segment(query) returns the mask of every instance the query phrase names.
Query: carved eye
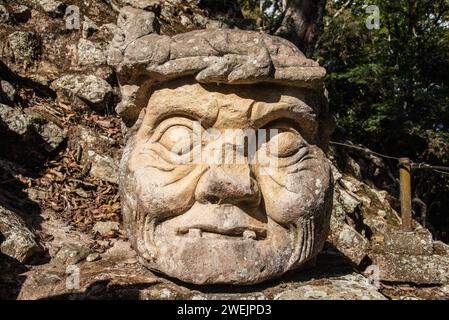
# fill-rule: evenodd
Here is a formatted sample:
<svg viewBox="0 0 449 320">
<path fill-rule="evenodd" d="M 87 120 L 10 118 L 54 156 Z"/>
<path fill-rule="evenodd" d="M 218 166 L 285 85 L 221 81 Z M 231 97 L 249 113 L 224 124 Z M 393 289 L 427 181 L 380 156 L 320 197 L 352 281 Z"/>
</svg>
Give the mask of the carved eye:
<svg viewBox="0 0 449 320">
<path fill-rule="evenodd" d="M 158 142 L 163 146 L 174 154 L 181 155 L 189 153 L 192 149 L 195 141 L 193 132 L 191 128 L 181 125 L 176 125 L 169 128 L 163 133 Z"/>
<path fill-rule="evenodd" d="M 272 122 L 265 127 L 266 131 L 265 144 L 265 151 L 267 155 L 280 158 L 289 158 L 298 154 L 307 153 L 307 145 L 305 141 L 297 130 L 297 125 L 289 119 L 281 119 Z M 303 152 L 299 151 L 303 150 Z"/>
<path fill-rule="evenodd" d="M 282 131 L 284 132 L 278 131 L 280 132 L 269 140 L 268 146 L 270 154 L 273 156 L 281 158 L 286 158 L 295 155 L 299 151 L 303 144 L 301 137 L 296 133 L 288 131 Z"/>
<path fill-rule="evenodd" d="M 304 145 L 302 139 L 298 133 L 284 130 L 285 129 L 277 129 L 280 131 L 276 135 L 269 138 L 266 145 L 267 153 L 273 156 L 280 158 L 286 158 L 294 155 L 299 152 L 299 151 Z"/>
</svg>

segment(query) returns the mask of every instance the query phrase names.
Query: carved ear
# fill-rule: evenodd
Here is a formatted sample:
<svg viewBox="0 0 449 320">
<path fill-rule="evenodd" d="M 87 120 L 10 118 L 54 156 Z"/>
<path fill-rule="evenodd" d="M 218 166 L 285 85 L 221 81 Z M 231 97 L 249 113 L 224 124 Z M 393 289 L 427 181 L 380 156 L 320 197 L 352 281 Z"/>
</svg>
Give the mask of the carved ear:
<svg viewBox="0 0 449 320">
<path fill-rule="evenodd" d="M 114 31 L 114 36 L 110 44 L 108 52 L 108 62 L 111 66 L 118 67 L 123 62 L 124 56 L 124 52 L 127 46 L 136 40 L 146 35 L 159 32 L 159 27 L 154 13 L 127 6 L 121 9 L 117 21 L 117 26 Z"/>
<path fill-rule="evenodd" d="M 139 129 L 144 119 L 146 112 L 146 108 L 143 108 L 140 112 L 138 117 L 136 121 L 132 127 L 128 129 L 128 130 L 126 133 L 126 140 L 135 135 Z"/>
<path fill-rule="evenodd" d="M 319 124 L 319 135 L 320 142 L 319 140 L 320 146 L 326 153 L 329 147 L 329 142 L 336 128 L 336 120 L 334 116 L 330 115 L 329 108 L 328 92 L 327 89 L 324 89 L 324 94 L 322 99 Z"/>
<path fill-rule="evenodd" d="M 150 34 L 154 33 L 158 33 L 158 26 L 155 14 L 152 12 L 141 10 L 128 6 L 123 8 L 122 8 L 119 14 L 117 25 L 122 32 L 124 36 L 124 41 L 123 43 L 125 47 L 137 39 Z"/>
</svg>

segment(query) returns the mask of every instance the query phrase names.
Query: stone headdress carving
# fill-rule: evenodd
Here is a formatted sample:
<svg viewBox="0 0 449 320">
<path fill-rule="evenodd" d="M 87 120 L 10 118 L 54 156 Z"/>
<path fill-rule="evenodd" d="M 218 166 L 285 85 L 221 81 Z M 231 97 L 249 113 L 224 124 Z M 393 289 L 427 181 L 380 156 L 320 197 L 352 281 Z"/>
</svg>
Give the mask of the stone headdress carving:
<svg viewBox="0 0 449 320">
<path fill-rule="evenodd" d="M 128 129 L 136 123 L 140 112 L 151 94 L 151 88 L 154 84 L 186 76 L 194 76 L 199 83 L 249 84 L 262 82 L 277 83 L 324 92 L 323 81 L 326 71 L 314 61 L 306 58 L 302 52 L 291 43 L 283 39 L 258 32 L 238 30 L 200 30 L 172 36 L 159 35 L 155 26 L 155 14 L 130 7 L 126 7 L 121 10 L 118 20 L 118 29 L 111 44 L 108 63 L 116 69 L 120 83 L 122 100 L 116 109 Z"/>
</svg>

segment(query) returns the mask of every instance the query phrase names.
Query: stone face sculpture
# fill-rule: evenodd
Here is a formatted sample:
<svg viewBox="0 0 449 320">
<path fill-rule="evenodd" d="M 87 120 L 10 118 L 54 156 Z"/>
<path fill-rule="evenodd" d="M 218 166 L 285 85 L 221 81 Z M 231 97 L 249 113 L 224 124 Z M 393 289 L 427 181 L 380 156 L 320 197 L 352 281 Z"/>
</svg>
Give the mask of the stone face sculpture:
<svg viewBox="0 0 449 320">
<path fill-rule="evenodd" d="M 116 68 L 123 98 L 117 109 L 127 130 L 127 141 L 120 168 L 120 185 L 124 221 L 130 241 L 145 265 L 151 269 L 190 283 L 201 284 L 231 283 L 236 284 L 254 284 L 283 274 L 313 259 L 321 249 L 328 233 L 333 191 L 330 164 L 322 150 L 327 147 L 332 124 L 328 115 L 323 83 L 324 69 L 305 57 L 295 46 L 283 39 L 255 32 L 236 30 L 200 30 L 170 37 L 156 34 L 153 13 L 126 7 L 120 13 L 117 32 L 110 46 L 109 63 Z"/>
</svg>

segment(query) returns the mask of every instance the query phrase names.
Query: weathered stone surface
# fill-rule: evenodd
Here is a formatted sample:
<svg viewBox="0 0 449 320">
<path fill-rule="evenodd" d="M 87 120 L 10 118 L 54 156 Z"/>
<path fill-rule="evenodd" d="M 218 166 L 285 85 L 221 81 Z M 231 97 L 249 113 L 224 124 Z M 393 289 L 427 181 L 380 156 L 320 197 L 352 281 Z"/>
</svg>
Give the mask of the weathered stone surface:
<svg viewBox="0 0 449 320">
<path fill-rule="evenodd" d="M 434 253 L 438 255 L 442 255 L 449 256 L 449 246 L 446 244 L 440 241 L 434 241 L 433 243 Z"/>
<path fill-rule="evenodd" d="M 33 257 L 43 252 L 43 249 L 39 243 L 38 239 L 31 229 L 26 225 L 22 218 L 15 213 L 1 206 L 0 207 L 0 234 L 6 239 L 0 243 L 0 251 L 4 254 L 17 260 L 22 263 L 26 263 Z"/>
<path fill-rule="evenodd" d="M 79 243 L 73 242 L 65 242 L 61 247 L 55 256 L 55 260 L 59 263 L 63 265 L 74 265 L 85 259 L 90 253 L 90 249 L 83 244 L 78 242 Z"/>
<path fill-rule="evenodd" d="M 400 221 L 397 216 L 392 210 L 385 195 L 373 186 L 373 181 L 379 189 L 388 189 L 375 181 L 379 175 L 386 175 L 387 171 L 376 157 L 360 159 L 356 153 L 349 151 L 350 156 L 345 162 L 347 166 L 338 165 L 339 169 L 333 168 L 334 180 L 341 182 L 335 186 L 338 196 L 334 203 L 339 212 L 334 214 L 339 223 L 332 223 L 330 239 L 334 245 L 356 264 L 366 255 L 366 243 L 379 244 L 385 252 L 386 243 L 390 249 L 405 253 L 407 250 L 411 253 L 428 255 L 429 247 L 427 239 L 424 248 L 419 245 L 420 235 L 414 236 L 410 235 L 410 245 L 408 249 L 403 241 L 396 243 L 396 237 L 391 242 L 386 235 L 392 231 L 390 225 L 396 226 Z M 43 7 L 33 5 L 33 18 L 27 26 L 15 22 L 26 22 L 31 16 L 31 9 L 26 7 L 19 8 L 14 1 L 12 6 L 8 6 L 9 17 L 14 23 L 3 28 L 1 34 L 4 39 L 7 53 L 7 37 L 13 30 L 22 30 L 33 29 L 44 47 L 36 62 L 38 70 L 31 69 L 22 73 L 15 68 L 16 62 L 11 63 L 2 55 L 2 60 L 12 69 L 21 76 L 45 85 L 67 73 L 68 68 L 75 68 L 69 72 L 83 75 L 92 74 L 113 84 L 116 77 L 111 70 L 103 67 L 99 68 L 94 64 L 79 65 L 77 55 L 80 32 L 68 32 L 62 26 L 63 19 L 54 19 L 36 11 Z M 120 3 L 120 7 L 126 4 L 147 9 L 156 1 L 108 0 L 106 1 L 89 1 L 89 11 L 82 10 L 86 28 L 83 32 L 83 37 L 101 46 L 103 36 L 112 32 L 119 36 L 124 32 L 121 30 L 115 32 L 115 26 L 110 23 L 115 19 L 115 13 L 108 11 L 107 3 Z M 169 287 L 154 285 L 150 289 L 140 290 L 137 283 L 132 289 L 126 289 L 124 280 L 123 287 L 114 287 L 114 281 L 105 291 L 121 291 L 124 297 L 130 297 L 125 293 L 138 292 L 139 298 L 170 298 L 185 297 L 184 291 L 176 287 Z M 164 32 L 171 35 L 182 30 L 200 26 L 208 28 L 224 28 L 219 22 L 207 20 L 204 15 L 186 14 L 182 8 L 176 12 L 179 24 L 172 28 L 164 28 Z M 221 294 L 200 292 L 191 298 L 206 299 L 224 298 L 251 299 L 262 299 L 275 297 L 265 292 L 252 292 L 247 294 L 226 292 Z M 12 116 L 9 121 L 2 122 L 2 126 L 6 124 L 16 133 L 21 133 L 20 128 L 26 128 L 22 133 L 26 136 L 35 130 L 35 123 L 29 119 L 26 111 Z M 116 162 L 116 158 L 103 150 L 110 148 L 115 155 L 120 153 L 117 147 L 110 147 L 107 142 L 107 147 L 96 150 L 88 148 L 82 150 L 83 157 L 89 158 L 89 154 L 106 158 L 108 163 Z M 157 29 L 153 13 L 148 12 L 148 19 L 142 19 L 133 26 L 134 30 L 129 34 L 137 34 L 138 38 L 145 37 L 145 30 L 143 35 L 139 33 L 141 29 Z M 121 87 L 125 97 L 136 95 L 136 87 L 143 91 L 149 91 L 157 87 L 152 85 L 148 88 L 137 83 L 128 87 Z M 34 189 L 34 186 L 25 191 L 30 198 L 40 201 L 45 198 L 45 188 Z M 53 135 L 50 130 L 48 134 L 31 134 L 39 139 L 43 136 L 48 137 L 37 143 L 29 143 L 33 145 L 46 146 L 42 141 L 49 141 L 50 149 L 54 150 L 58 144 L 51 141 L 50 137 L 59 135 Z M 183 1 L 166 1 L 158 20 L 163 24 L 170 24 L 173 20 L 169 20 L 163 15 L 168 12 L 167 7 L 173 3 L 178 6 Z M 434 242 L 432 255 L 449 255 L 448 247 L 442 243 Z M 125 265 L 117 275 L 126 278 L 129 272 L 134 282 L 134 270 L 128 270 Z M 75 293 L 74 297 L 95 295 L 95 289 L 81 294 Z M 65 286 L 66 273 L 62 269 L 61 282 L 61 288 Z M 156 82 L 168 80 L 169 76 L 161 76 L 158 73 Z M 105 23 L 98 31 L 94 31 L 93 22 L 99 25 Z M 351 175 L 360 180 L 365 179 L 365 183 L 355 181 L 347 177 Z M 49 275 L 46 281 L 55 281 L 58 277 Z M 146 106 L 147 102 L 144 98 L 142 103 L 137 103 L 137 107 Z M 12 106 L 11 98 L 0 102 Z M 54 292 L 50 290 L 49 294 L 65 294 L 63 290 Z M 400 296 L 405 297 L 411 296 L 406 289 Z M 20 126 L 20 120 L 22 116 L 26 118 L 23 122 L 25 126 Z M 89 14 L 93 21 L 85 19 L 85 14 Z M 92 268 L 98 268 L 100 273 L 102 267 L 93 264 Z M 392 185 L 392 181 L 385 179 L 385 184 Z M 375 169 L 367 173 L 367 166 Z M 57 30 L 51 29 L 57 25 L 62 27 Z M 24 92 L 20 89 L 20 97 L 24 97 Z M 21 144 L 19 149 L 29 150 Z M 74 106 L 69 103 L 65 103 L 70 109 Z M 54 229 L 48 236 L 55 236 Z M 35 157 L 27 152 L 27 158 Z M 287 292 L 297 292 L 293 289 L 289 288 Z M 7 80 L 18 88 L 17 83 Z M 5 163 L 0 159 L 2 170 Z M 102 285 L 98 284 L 94 289 L 99 287 L 101 292 Z M 33 288 L 37 295 L 39 287 Z M 179 28 L 182 22 L 186 28 Z M 95 283 L 94 276 L 89 283 Z M 70 113 L 79 111 L 72 108 Z M 145 66 L 139 66 L 140 70 L 144 70 Z M 196 75 L 198 71 L 193 71 L 192 76 Z M 2 141 L 10 139 L 3 136 Z M 1 153 L 7 152 L 3 147 Z M 140 108 L 134 115 L 139 114 Z M 27 5 L 32 2 L 26 0 Z M 318 277 L 327 277 L 320 274 Z M 315 282 L 318 287 L 322 285 Z M 430 292 L 428 297 L 432 298 Z M 23 14 L 23 18 L 18 18 Z"/>
<path fill-rule="evenodd" d="M 386 199 L 386 193 L 367 186 L 353 178 L 345 177 L 341 178 L 336 186 L 334 204 L 334 209 L 329 240 L 357 265 L 366 254 L 380 269 L 381 275 L 381 280 L 401 282 L 409 282 L 421 284 L 442 283 L 445 278 L 444 274 L 447 267 L 444 256 L 444 246 L 435 245 L 429 232 L 415 223 L 413 232 L 405 232 L 401 230 L 401 220 Z M 340 240 L 345 239 L 358 239 L 357 243 L 365 243 L 360 248 L 342 245 Z M 341 230 L 348 230 L 343 234 Z"/>
<path fill-rule="evenodd" d="M 94 34 L 95 32 L 99 30 L 99 29 L 96 23 L 88 17 L 86 16 L 85 15 L 82 27 L 82 34 L 83 38 L 88 38 Z"/>
<path fill-rule="evenodd" d="M 357 209 L 362 203 L 350 190 L 340 189 L 336 192 L 336 197 L 338 197 L 339 198 L 335 201 L 337 205 L 341 206 L 341 210 L 347 214 L 348 213 L 354 213 Z M 339 181 L 343 184 L 346 183 L 346 179 L 342 179 Z"/>
<path fill-rule="evenodd" d="M 289 299 L 314 300 L 318 299 L 341 300 L 359 299 L 382 300 L 386 298 L 362 275 L 352 272 L 348 266 L 342 266 L 335 268 L 340 257 L 320 257 L 315 271 L 304 271 L 301 277 L 293 275 L 280 281 L 274 281 L 269 287 L 263 286 L 246 287 L 242 292 L 236 292 L 225 288 L 212 290 L 200 287 L 190 288 L 156 275 L 151 272 L 132 259 L 135 254 L 127 242 L 118 241 L 113 247 L 102 255 L 102 260 L 81 262 L 76 265 L 80 281 L 78 288 L 67 288 L 66 282 L 73 274 L 74 269 L 67 270 L 65 266 L 53 264 L 40 266 L 26 273 L 26 280 L 20 291 L 19 299 L 121 299 L 162 300 L 182 299 L 189 300 L 256 300 Z M 323 272 L 330 269 L 338 270 L 337 274 Z M 325 279 L 321 278 L 317 274 L 326 275 Z"/>
<path fill-rule="evenodd" d="M 106 64 L 106 56 L 104 52 L 100 46 L 88 40 L 84 39 L 80 39 L 78 45 L 78 61 L 79 65 L 84 66 L 98 66 Z"/>
<path fill-rule="evenodd" d="M 449 285 L 441 286 L 417 286 L 406 284 L 398 284 L 396 285 L 388 286 L 384 285 L 382 292 L 388 299 L 395 300 L 449 300 Z"/>
<path fill-rule="evenodd" d="M 131 6 L 135 8 L 146 10 L 153 10 L 161 6 L 162 1 L 158 0 L 116 0 L 120 6 Z"/>
<path fill-rule="evenodd" d="M 1 150 L 0 154 L 8 159 L 18 161 L 20 164 L 33 166 L 37 165 L 45 159 L 48 154 L 56 150 L 66 138 L 66 131 L 52 121 L 49 116 L 38 107 L 27 108 L 25 112 L 19 109 L 0 104 L 0 132 L 6 137 L 0 141 Z"/>
<path fill-rule="evenodd" d="M 112 96 L 112 86 L 104 80 L 92 75 L 84 76 L 86 75 L 65 75 L 52 83 L 52 87 L 56 90 L 62 90 L 72 94 L 78 97 L 95 109 L 102 110 L 108 105 Z"/>
<path fill-rule="evenodd" d="M 336 248 L 346 256 L 351 259 L 354 263 L 358 265 L 368 253 L 369 241 L 359 233 L 355 229 L 348 225 L 340 221 L 333 216 L 331 219 L 331 231 L 329 237 L 329 239 Z"/>
<path fill-rule="evenodd" d="M 107 181 L 111 183 L 118 184 L 118 163 L 110 157 L 99 155 L 94 152 L 90 151 L 88 153 L 91 164 L 90 174 L 93 176 L 105 181 Z"/>
<path fill-rule="evenodd" d="M 113 44 L 112 48 L 117 47 L 118 50 L 123 45 L 129 44 L 134 41 L 146 35 L 156 32 L 156 17 L 154 13 L 140 10 L 130 7 L 125 7 L 120 12 L 120 13 L 114 35 Z M 121 58 L 117 54 L 121 55 L 120 50 L 112 53 L 110 58 L 114 61 Z"/>
<path fill-rule="evenodd" d="M 374 254 L 370 256 L 374 264 L 378 266 L 380 271 L 380 278 L 382 281 L 409 282 L 419 284 L 441 284 L 449 282 L 449 260 L 447 256 L 433 255 L 404 255 L 388 253 L 382 254 Z"/>
<path fill-rule="evenodd" d="M 39 56 L 41 51 L 40 41 L 36 33 L 29 31 L 16 31 L 8 36 L 8 43 L 11 50 L 13 60 L 19 65 L 21 65 L 26 69 L 33 65 Z"/>
<path fill-rule="evenodd" d="M 22 6 L 16 1 L 6 0 L 5 6 L 10 12 L 11 19 L 14 23 L 0 30 L 0 38 L 4 40 L 0 46 L 0 54 L 2 62 L 15 74 L 29 81 L 31 80 L 42 85 L 41 89 L 49 93 L 46 89 L 53 81 L 64 75 L 73 74 L 80 74 L 84 75 L 95 74 L 95 65 L 78 65 L 77 45 L 83 32 L 74 30 L 68 30 L 65 25 L 72 13 L 68 12 L 65 19 L 65 6 L 74 5 L 80 8 L 80 14 L 81 24 L 87 20 L 86 15 L 91 19 L 88 25 L 89 40 L 101 45 L 105 49 L 113 35 L 104 27 L 91 35 L 93 22 L 99 26 L 104 24 L 109 26 L 116 21 L 117 15 L 105 1 L 94 0 L 87 2 L 74 1 L 70 2 L 64 1 L 52 1 L 26 0 Z M 31 60 L 19 53 L 14 54 L 7 38 L 15 32 L 33 32 L 38 41 L 37 50 L 29 45 L 24 46 L 35 52 Z M 42 4 L 46 4 L 56 4 L 54 8 L 59 9 L 57 5 L 62 5 L 61 10 L 55 10 L 56 18 L 54 14 L 45 14 Z M 15 59 L 22 57 L 21 61 Z M 34 13 L 31 19 L 31 12 Z"/>
<path fill-rule="evenodd" d="M 294 289 L 285 291 L 275 296 L 274 300 L 386 300 L 385 296 L 378 292 L 376 287 L 369 283 L 368 279 L 359 274 L 354 273 L 338 277 L 321 280 L 312 280 L 305 284 L 300 284 Z"/>
<path fill-rule="evenodd" d="M 92 253 L 87 256 L 86 259 L 87 262 L 93 262 L 101 259 L 101 258 L 100 254 L 95 252 L 96 253 Z"/>
<path fill-rule="evenodd" d="M 118 232 L 120 228 L 120 224 L 118 222 L 106 221 L 104 222 L 98 222 L 94 225 L 93 230 L 94 232 L 98 232 L 99 234 L 103 236 L 107 236 L 111 234 L 111 233 Z"/>
<path fill-rule="evenodd" d="M 27 109 L 25 113 L 32 127 L 33 132 L 39 135 L 40 139 L 44 142 L 40 147 L 49 153 L 54 151 L 65 141 L 67 132 L 62 126 L 53 121 L 52 117 L 47 113 L 38 107 L 32 107 Z"/>
<path fill-rule="evenodd" d="M 28 7 L 24 5 L 18 5 L 13 12 L 13 15 L 16 21 L 17 20 L 19 22 L 24 23 L 28 21 L 31 17 L 31 9 Z"/>
<path fill-rule="evenodd" d="M 11 21 L 11 17 L 9 12 L 6 8 L 5 6 L 0 4 L 0 24 L 9 24 Z"/>
<path fill-rule="evenodd" d="M 378 239 L 373 244 L 373 250 L 376 252 L 409 255 L 413 256 L 416 255 L 429 255 L 433 254 L 433 241 L 431 233 L 426 228 L 412 232 L 402 231 L 393 231 L 387 232 L 382 240 Z"/>
<path fill-rule="evenodd" d="M 25 135 L 28 129 L 29 122 L 24 113 L 18 110 L 13 108 L 6 105 L 0 104 L 0 119 L 3 125 L 9 130 L 16 134 L 21 136 Z"/>
<path fill-rule="evenodd" d="M 53 17 L 60 17 L 64 15 L 66 6 L 63 2 L 56 0 L 33 0 L 33 2 L 37 4 L 44 12 Z"/>
<path fill-rule="evenodd" d="M 37 129 L 37 127 L 34 127 L 35 123 L 32 122 L 40 117 L 32 112 L 36 109 L 28 108 L 26 113 L 17 108 L 13 108 L 5 105 L 0 105 L 0 116 L 3 123 L 7 125 L 7 129 L 19 135 L 25 135 L 29 127 L 33 126 L 36 131 L 44 134 L 44 132 Z"/>
<path fill-rule="evenodd" d="M 69 145 L 71 149 L 76 150 L 78 146 L 82 147 L 82 158 L 88 158 L 88 152 L 92 151 L 98 154 L 106 155 L 111 156 L 117 151 L 118 147 L 118 143 L 112 139 L 90 128 L 81 125 L 71 128 L 69 135 Z"/>
<path fill-rule="evenodd" d="M 3 102 L 8 103 L 12 103 L 14 102 L 16 98 L 17 92 L 15 88 L 12 84 L 7 81 L 3 80 L 0 77 L 0 103 Z"/>
<path fill-rule="evenodd" d="M 206 29 L 229 29 L 230 27 L 225 23 L 221 21 L 215 20 L 209 19 L 211 20 L 207 20 L 206 25 L 205 23 Z"/>
<path fill-rule="evenodd" d="M 90 168 L 90 174 L 104 181 L 107 181 L 116 184 L 118 183 L 118 161 L 115 157 L 119 151 L 118 142 L 106 136 L 100 134 L 88 128 L 82 126 L 78 126 L 70 131 L 69 145 L 71 149 L 76 150 L 80 149 L 80 162 L 86 167 Z"/>
<path fill-rule="evenodd" d="M 63 222 L 45 211 L 40 214 L 45 219 L 41 222 L 40 227 L 41 234 L 50 235 L 50 239 L 47 239 L 45 246 L 51 259 L 47 266 L 51 267 L 56 264 L 65 269 L 67 265 L 80 262 L 92 252 L 91 248 L 95 245 L 94 241 L 90 235 L 81 232 Z"/>
</svg>

